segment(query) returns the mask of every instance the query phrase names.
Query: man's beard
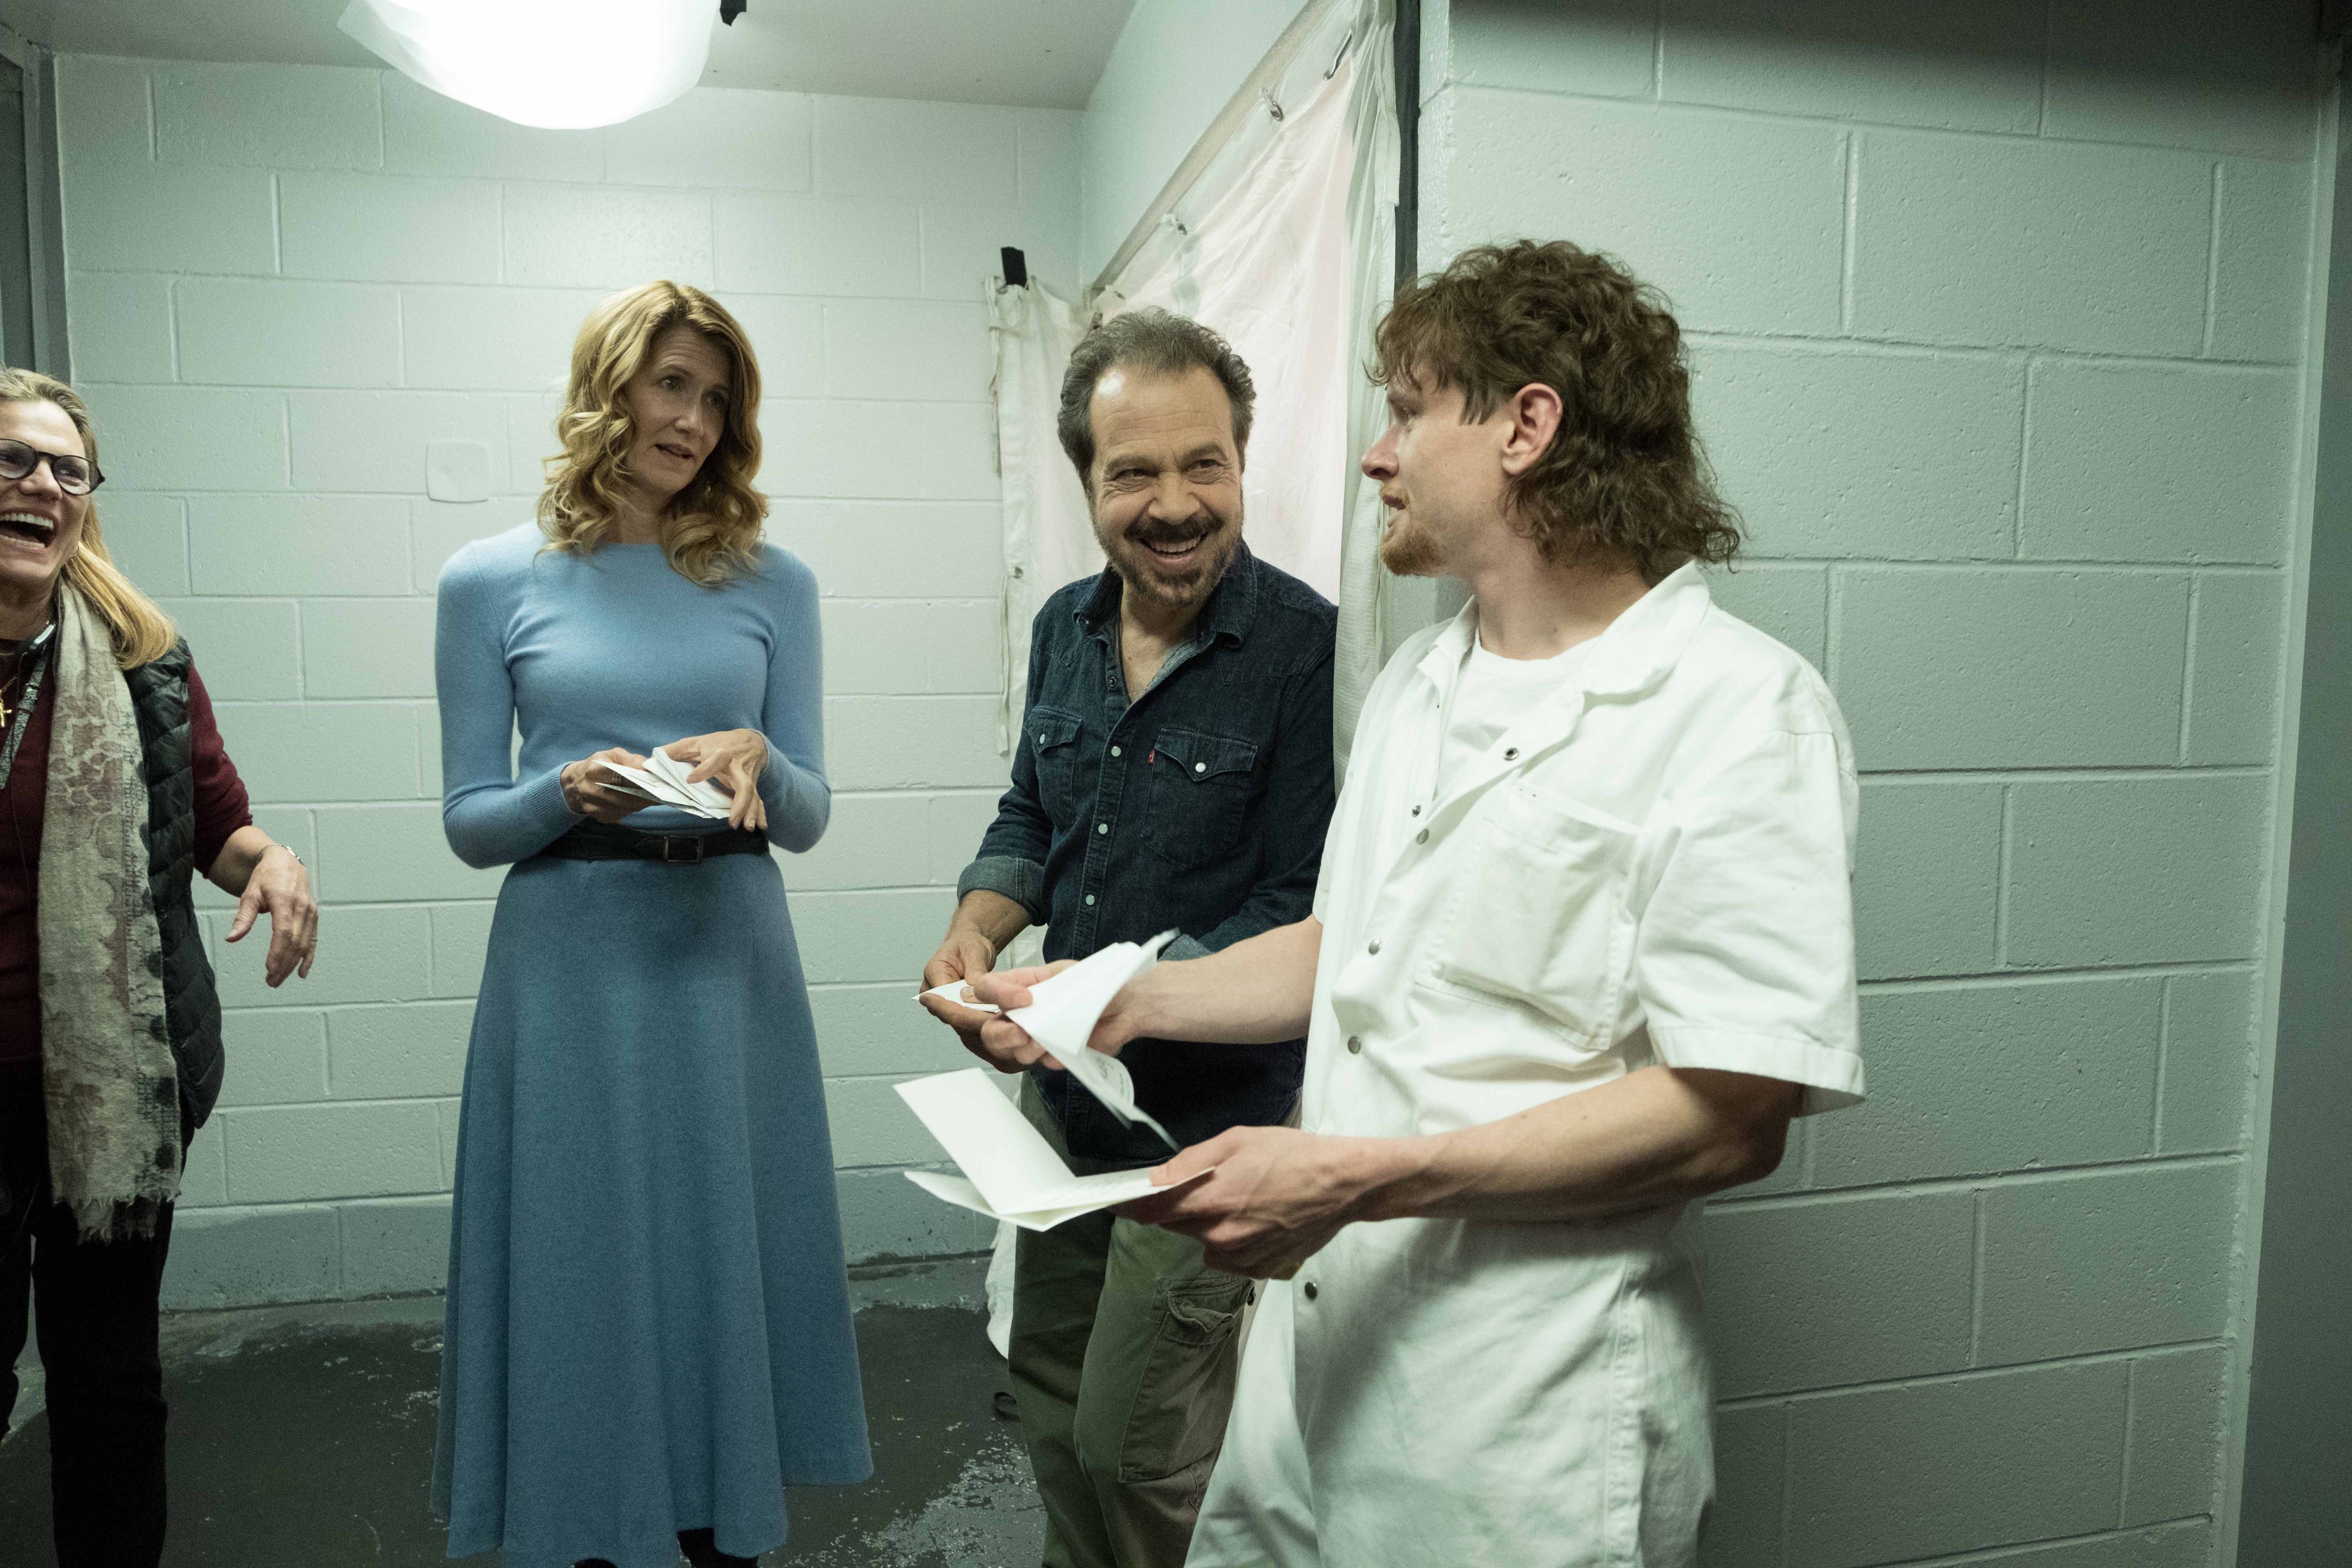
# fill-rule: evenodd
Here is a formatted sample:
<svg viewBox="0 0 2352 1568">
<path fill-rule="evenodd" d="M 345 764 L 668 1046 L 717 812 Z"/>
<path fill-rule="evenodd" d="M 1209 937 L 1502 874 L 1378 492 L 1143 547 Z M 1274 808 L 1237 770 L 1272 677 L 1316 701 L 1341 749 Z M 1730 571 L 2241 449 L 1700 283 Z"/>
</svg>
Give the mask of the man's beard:
<svg viewBox="0 0 2352 1568">
<path fill-rule="evenodd" d="M 1423 577 L 1441 575 L 1442 554 L 1428 530 L 1412 521 L 1409 512 L 1394 513 L 1380 544 L 1379 554 L 1382 565 L 1393 575 Z"/>
<path fill-rule="evenodd" d="M 1202 554 L 1196 563 L 1180 573 L 1171 573 L 1157 562 L 1143 539 L 1157 539 L 1166 543 L 1194 536 L 1183 529 L 1157 529 L 1139 538 L 1122 534 L 1104 543 L 1109 563 L 1127 590 L 1171 609 L 1198 608 L 1223 579 L 1243 540 L 1238 518 L 1229 525 L 1220 521 L 1198 534 Z"/>
</svg>

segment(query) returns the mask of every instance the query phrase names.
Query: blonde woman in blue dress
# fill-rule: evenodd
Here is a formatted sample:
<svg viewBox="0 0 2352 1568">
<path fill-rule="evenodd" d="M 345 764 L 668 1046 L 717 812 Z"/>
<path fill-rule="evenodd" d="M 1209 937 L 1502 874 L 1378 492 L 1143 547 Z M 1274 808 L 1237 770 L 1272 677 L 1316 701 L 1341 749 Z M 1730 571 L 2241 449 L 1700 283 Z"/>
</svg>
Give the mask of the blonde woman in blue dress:
<svg viewBox="0 0 2352 1568">
<path fill-rule="evenodd" d="M 870 1471 L 816 1047 L 782 873 L 770 850 L 806 851 L 826 826 L 817 588 L 806 566 L 761 537 L 759 369 L 740 325 L 700 290 L 660 281 L 604 301 L 581 328 L 538 523 L 467 546 L 440 578 L 437 655 L 447 839 L 471 866 L 511 865 L 498 901 L 471 1039 L 458 1154 L 434 1497 L 454 1556 L 500 1549 L 507 1568 L 744 1563 L 784 1541 L 786 1485 L 856 1483 Z M 641 766 L 656 745 L 730 796 L 725 825 L 621 792 L 603 762 Z"/>
</svg>

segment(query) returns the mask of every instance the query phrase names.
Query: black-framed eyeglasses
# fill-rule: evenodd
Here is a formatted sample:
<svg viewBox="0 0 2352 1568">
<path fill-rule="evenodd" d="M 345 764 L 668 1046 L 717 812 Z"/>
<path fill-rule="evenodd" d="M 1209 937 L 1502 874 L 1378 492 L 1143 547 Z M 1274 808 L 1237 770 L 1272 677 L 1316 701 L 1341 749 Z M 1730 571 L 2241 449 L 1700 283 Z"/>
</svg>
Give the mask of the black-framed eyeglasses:
<svg viewBox="0 0 2352 1568">
<path fill-rule="evenodd" d="M 104 481 L 104 476 L 96 465 L 80 456 L 43 452 L 16 440 L 0 438 L 0 479 L 19 480 L 30 475 L 44 458 L 49 463 L 51 473 L 59 489 L 68 495 L 87 495 Z"/>
</svg>

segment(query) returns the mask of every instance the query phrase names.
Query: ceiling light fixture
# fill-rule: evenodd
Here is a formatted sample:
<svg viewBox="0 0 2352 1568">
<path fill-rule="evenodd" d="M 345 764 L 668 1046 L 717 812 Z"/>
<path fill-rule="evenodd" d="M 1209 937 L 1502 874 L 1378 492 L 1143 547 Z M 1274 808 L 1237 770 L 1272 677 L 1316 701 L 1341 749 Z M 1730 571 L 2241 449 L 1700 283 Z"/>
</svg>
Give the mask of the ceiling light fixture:
<svg viewBox="0 0 2352 1568">
<path fill-rule="evenodd" d="M 707 64 L 713 15 L 710 0 L 352 0 L 338 26 L 393 67 L 430 89 L 520 124 L 553 129 L 585 129 L 618 123 L 674 100 L 698 82 Z"/>
</svg>

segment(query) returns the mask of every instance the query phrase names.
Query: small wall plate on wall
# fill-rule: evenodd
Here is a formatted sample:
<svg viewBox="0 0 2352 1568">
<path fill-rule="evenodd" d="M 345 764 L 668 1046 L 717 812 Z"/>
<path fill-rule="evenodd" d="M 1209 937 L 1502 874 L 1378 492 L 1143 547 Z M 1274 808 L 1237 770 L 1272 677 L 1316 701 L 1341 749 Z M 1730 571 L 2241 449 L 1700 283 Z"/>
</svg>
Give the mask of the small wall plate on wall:
<svg viewBox="0 0 2352 1568">
<path fill-rule="evenodd" d="M 428 442 L 425 490 L 432 500 L 448 502 L 485 502 L 489 497 L 489 451 L 487 443 L 446 438 Z"/>
</svg>

